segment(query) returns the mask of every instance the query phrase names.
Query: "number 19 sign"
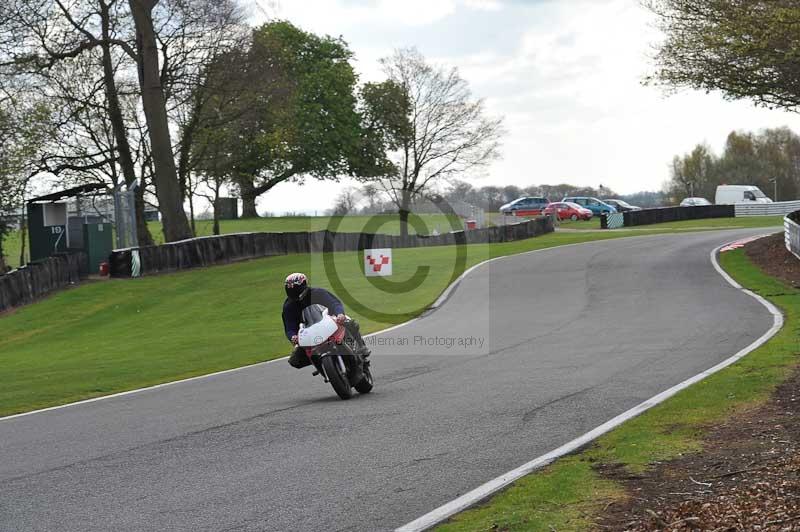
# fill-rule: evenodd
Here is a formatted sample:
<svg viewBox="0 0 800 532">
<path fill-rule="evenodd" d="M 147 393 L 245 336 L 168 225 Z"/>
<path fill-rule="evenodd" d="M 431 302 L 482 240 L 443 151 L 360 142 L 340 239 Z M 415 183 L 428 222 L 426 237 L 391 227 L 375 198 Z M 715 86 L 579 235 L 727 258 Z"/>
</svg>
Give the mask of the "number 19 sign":
<svg viewBox="0 0 800 532">
<path fill-rule="evenodd" d="M 367 277 L 392 276 L 392 267 L 393 263 L 392 254 L 392 249 L 374 249 L 372 250 L 364 250 L 364 262 L 365 274 Z"/>
</svg>

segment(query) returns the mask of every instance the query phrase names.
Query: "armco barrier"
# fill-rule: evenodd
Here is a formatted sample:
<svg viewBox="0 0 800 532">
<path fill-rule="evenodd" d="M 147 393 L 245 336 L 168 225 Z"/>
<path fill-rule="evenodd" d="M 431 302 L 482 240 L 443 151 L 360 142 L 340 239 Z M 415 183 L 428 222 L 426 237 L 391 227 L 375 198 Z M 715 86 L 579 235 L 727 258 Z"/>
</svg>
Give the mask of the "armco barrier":
<svg viewBox="0 0 800 532">
<path fill-rule="evenodd" d="M 625 227 L 655 224 L 687 220 L 718 218 L 733 218 L 735 215 L 735 210 L 733 205 L 711 205 L 707 206 L 679 207 L 671 207 L 624 212 L 624 223 Z"/>
<path fill-rule="evenodd" d="M 784 218 L 785 236 L 786 248 L 800 260 L 800 210 L 789 214 Z"/>
<path fill-rule="evenodd" d="M 255 258 L 292 254 L 320 253 L 324 251 L 340 252 L 384 248 L 405 248 L 503 242 L 526 239 L 554 231 L 552 219 L 544 217 L 511 225 L 425 236 L 410 235 L 405 237 L 379 234 L 349 233 L 334 233 L 327 230 L 307 233 L 246 233 L 197 238 L 156 246 L 116 250 L 112 252 L 110 259 L 110 272 L 113 277 L 131 277 L 138 271 L 140 275 L 146 275 L 222 264 Z"/>
<path fill-rule="evenodd" d="M 744 203 L 735 205 L 735 213 L 736 217 L 753 216 L 767 216 L 788 215 L 796 211 L 800 211 L 800 201 L 788 201 L 784 202 L 762 203 Z"/>
<path fill-rule="evenodd" d="M 0 275 L 0 312 L 30 303 L 41 297 L 75 283 L 86 277 L 86 272 L 88 268 L 88 256 L 84 253 L 72 253 L 48 258 L 13 271 L 4 275 Z"/>
</svg>

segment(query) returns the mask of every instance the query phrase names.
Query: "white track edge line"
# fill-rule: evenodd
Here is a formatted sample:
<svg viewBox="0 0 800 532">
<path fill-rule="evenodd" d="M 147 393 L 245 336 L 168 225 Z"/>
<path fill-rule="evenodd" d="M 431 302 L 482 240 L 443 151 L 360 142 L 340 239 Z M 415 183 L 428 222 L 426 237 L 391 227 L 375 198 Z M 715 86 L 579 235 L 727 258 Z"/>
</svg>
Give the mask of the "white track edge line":
<svg viewBox="0 0 800 532">
<path fill-rule="evenodd" d="M 179 380 L 162 383 L 155 385 L 116 393 L 26 412 L 3 417 L 0 417 L 0 422 L 53 411 L 136 394 L 157 389 L 241 371 L 288 359 L 289 356 L 279 358 L 221 371 Z M 602 242 L 606 240 L 597 240 L 549 247 L 516 254 L 505 255 L 486 260 L 473 266 L 466 271 L 447 287 L 440 297 L 431 305 L 430 310 L 434 310 L 443 304 L 452 292 L 469 273 L 488 263 L 498 260 L 552 250 L 584 245 L 598 242 Z M 390 332 L 414 323 L 423 318 L 424 314 L 406 322 L 363 336 L 366 338 Z M 673 233 L 664 233 L 652 235 L 635 235 L 607 240 L 616 240 L 665 236 Z"/>
<path fill-rule="evenodd" d="M 762 346 L 783 328 L 784 318 L 780 310 L 764 298 L 744 288 L 722 269 L 717 260 L 719 250 L 732 242 L 714 249 L 710 256 L 714 268 L 731 286 L 754 298 L 766 308 L 773 315 L 773 325 L 764 335 L 731 357 L 709 369 L 676 385 L 645 401 L 564 445 L 492 480 L 409 523 L 398 528 L 395 532 L 420 532 L 430 529 L 458 513 L 467 509 L 504 488 L 515 481 L 551 463 L 560 458 L 577 450 L 627 421 L 634 418 L 692 385 L 737 362 L 753 351 Z"/>
</svg>

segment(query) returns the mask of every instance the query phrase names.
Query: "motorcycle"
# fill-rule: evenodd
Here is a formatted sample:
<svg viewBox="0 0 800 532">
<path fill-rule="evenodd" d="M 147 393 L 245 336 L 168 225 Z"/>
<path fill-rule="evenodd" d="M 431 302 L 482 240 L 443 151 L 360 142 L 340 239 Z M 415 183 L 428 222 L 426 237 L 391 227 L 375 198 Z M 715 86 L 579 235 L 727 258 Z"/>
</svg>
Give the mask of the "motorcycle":
<svg viewBox="0 0 800 532">
<path fill-rule="evenodd" d="M 354 350 L 354 345 L 348 345 L 346 328 L 329 315 L 326 307 L 319 305 L 312 305 L 303 310 L 301 327 L 298 333 L 298 345 L 303 348 L 316 370 L 313 375 L 322 375 L 326 383 L 330 383 L 337 394 L 343 400 L 350 399 L 353 394 L 353 388 L 361 394 L 369 393 L 374 386 L 369 361 Z"/>
</svg>

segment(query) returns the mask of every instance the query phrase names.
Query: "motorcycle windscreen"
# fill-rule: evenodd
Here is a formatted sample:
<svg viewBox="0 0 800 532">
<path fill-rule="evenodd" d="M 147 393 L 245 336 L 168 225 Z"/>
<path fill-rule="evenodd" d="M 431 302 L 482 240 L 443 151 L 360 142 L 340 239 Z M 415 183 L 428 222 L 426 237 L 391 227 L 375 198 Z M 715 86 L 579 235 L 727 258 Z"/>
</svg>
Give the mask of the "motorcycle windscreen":
<svg viewBox="0 0 800 532">
<path fill-rule="evenodd" d="M 307 327 L 313 325 L 322 321 L 324 317 L 328 315 L 328 310 L 324 305 L 314 304 L 303 309 L 302 314 L 302 323 Z"/>
</svg>

